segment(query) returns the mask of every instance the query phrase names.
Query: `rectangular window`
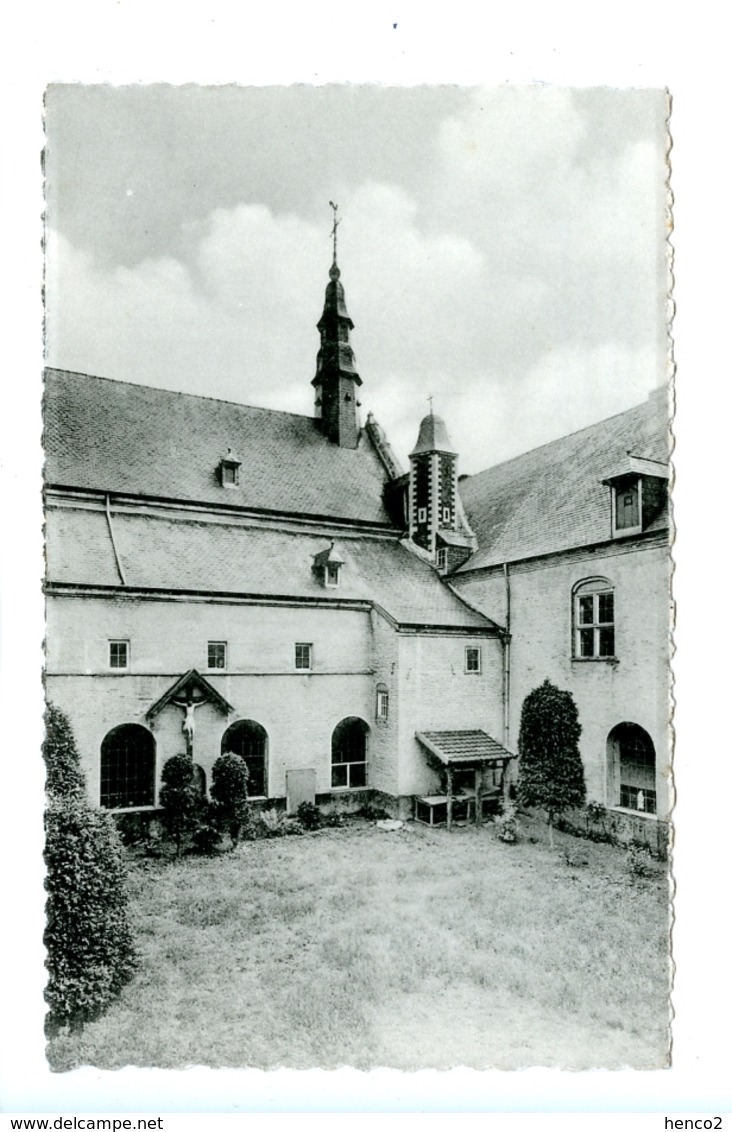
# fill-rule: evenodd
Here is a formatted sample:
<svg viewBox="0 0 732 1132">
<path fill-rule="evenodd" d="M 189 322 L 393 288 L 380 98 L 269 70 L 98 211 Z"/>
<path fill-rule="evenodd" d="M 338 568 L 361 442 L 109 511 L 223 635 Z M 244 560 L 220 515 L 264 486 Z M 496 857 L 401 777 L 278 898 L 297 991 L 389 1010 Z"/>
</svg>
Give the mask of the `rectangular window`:
<svg viewBox="0 0 732 1132">
<path fill-rule="evenodd" d="M 641 522 L 640 513 L 640 482 L 636 481 L 624 487 L 616 486 L 615 491 L 615 524 L 616 530 L 629 530 L 639 527 Z"/>
<path fill-rule="evenodd" d="M 125 640 L 111 640 L 109 643 L 109 667 L 113 669 L 127 669 L 129 665 L 129 641 Z"/>
<path fill-rule="evenodd" d="M 582 659 L 605 658 L 613 658 L 615 654 L 614 621 L 614 594 L 612 590 L 605 590 L 578 594 L 576 598 L 575 611 L 575 656 Z"/>
<path fill-rule="evenodd" d="M 326 566 L 325 581 L 327 587 L 335 588 L 339 586 L 340 578 L 340 564 L 336 563 L 328 563 Z"/>
<path fill-rule="evenodd" d="M 417 509 L 417 519 L 418 523 L 425 523 L 427 519 L 427 510 L 424 506 Z"/>
<path fill-rule="evenodd" d="M 234 466 L 225 463 L 222 467 L 222 478 L 224 485 L 232 486 L 236 484 L 236 470 Z"/>
<path fill-rule="evenodd" d="M 389 705 L 389 694 L 387 690 L 383 689 L 377 689 L 376 713 L 376 717 L 378 720 L 385 721 L 388 719 Z"/>
<path fill-rule="evenodd" d="M 477 674 L 481 674 L 481 648 L 476 646 L 467 646 L 465 650 L 465 673 Z"/>
<path fill-rule="evenodd" d="M 296 643 L 295 648 L 295 670 L 308 671 L 312 669 L 312 644 L 308 643 Z"/>
<path fill-rule="evenodd" d="M 656 813 L 656 792 L 652 789 L 641 789 L 636 786 L 620 783 L 620 806 L 624 808 L 654 814 Z"/>
<path fill-rule="evenodd" d="M 207 665 L 208 669 L 217 670 L 222 670 L 226 668 L 227 655 L 227 647 L 226 642 L 218 641 L 208 641 Z"/>
<path fill-rule="evenodd" d="M 448 563 L 448 549 L 444 547 L 438 550 L 437 555 L 437 565 L 440 570 L 443 570 L 447 569 Z"/>
<path fill-rule="evenodd" d="M 443 523 L 449 524 L 451 519 L 451 511 L 449 507 L 444 507 L 442 513 Z"/>
</svg>

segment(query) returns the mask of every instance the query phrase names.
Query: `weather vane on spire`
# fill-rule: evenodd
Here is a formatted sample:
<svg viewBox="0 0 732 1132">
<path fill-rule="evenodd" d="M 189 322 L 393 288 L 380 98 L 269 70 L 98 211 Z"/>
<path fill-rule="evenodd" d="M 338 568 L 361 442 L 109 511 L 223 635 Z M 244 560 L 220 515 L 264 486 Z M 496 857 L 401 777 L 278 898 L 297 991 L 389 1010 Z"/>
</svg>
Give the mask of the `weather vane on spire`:
<svg viewBox="0 0 732 1132">
<path fill-rule="evenodd" d="M 337 215 L 338 207 L 333 201 L 329 201 L 329 205 L 333 210 L 333 227 L 331 233 L 330 233 L 333 238 L 333 262 L 336 263 L 337 247 L 337 229 L 341 221 L 339 220 Z"/>
</svg>

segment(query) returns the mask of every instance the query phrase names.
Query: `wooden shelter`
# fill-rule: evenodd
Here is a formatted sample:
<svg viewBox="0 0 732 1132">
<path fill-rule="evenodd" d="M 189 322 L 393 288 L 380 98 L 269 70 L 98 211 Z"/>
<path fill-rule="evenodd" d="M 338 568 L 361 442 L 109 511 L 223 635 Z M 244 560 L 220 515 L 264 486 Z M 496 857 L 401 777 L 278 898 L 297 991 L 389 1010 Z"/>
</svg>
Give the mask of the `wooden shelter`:
<svg viewBox="0 0 732 1132">
<path fill-rule="evenodd" d="M 416 738 L 433 762 L 445 771 L 446 793 L 415 798 L 415 818 L 431 825 L 440 823 L 434 820 L 441 808 L 445 806 L 447 830 L 452 828 L 456 806 L 464 808 L 468 821 L 472 814 L 477 828 L 482 824 L 484 799 L 491 797 L 499 798 L 506 797 L 508 789 L 508 766 L 517 756 L 484 731 L 480 730 L 416 732 Z"/>
</svg>

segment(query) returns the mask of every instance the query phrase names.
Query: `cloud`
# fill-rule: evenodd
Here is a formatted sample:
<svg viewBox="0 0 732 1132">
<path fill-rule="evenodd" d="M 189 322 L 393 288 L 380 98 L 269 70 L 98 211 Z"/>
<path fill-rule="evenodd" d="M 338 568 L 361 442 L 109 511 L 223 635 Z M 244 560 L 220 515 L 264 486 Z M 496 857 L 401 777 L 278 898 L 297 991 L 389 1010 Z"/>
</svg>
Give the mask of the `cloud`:
<svg viewBox="0 0 732 1132">
<path fill-rule="evenodd" d="M 656 351 L 651 347 L 633 349 L 618 344 L 586 348 L 579 346 L 563 346 L 549 352 L 514 386 L 488 381 L 481 384 L 482 394 L 476 399 L 465 389 L 450 404 L 450 432 L 461 452 L 461 472 L 474 473 L 620 412 L 641 401 L 662 381 Z"/>
<path fill-rule="evenodd" d="M 309 413 L 318 342 L 315 326 L 321 312 L 331 253 L 322 229 L 293 215 L 276 217 L 264 205 L 241 205 L 233 209 L 214 211 L 205 223 L 189 230 L 190 247 L 184 263 L 169 257 L 146 260 L 132 268 L 104 268 L 57 233 L 50 236 L 48 252 L 49 269 L 48 356 L 53 364 L 114 377 Z M 422 405 L 430 381 L 438 388 L 468 359 L 471 348 L 470 305 L 460 302 L 461 294 L 481 285 L 483 257 L 462 237 L 424 235 L 416 227 L 416 204 L 395 187 L 371 184 L 347 197 L 349 225 L 342 235 L 343 280 L 350 310 L 358 328 L 352 337 L 367 390 L 373 396 L 384 386 L 383 374 L 399 370 L 398 382 L 420 389 L 414 395 Z"/>
<path fill-rule="evenodd" d="M 344 165 L 325 192 L 340 204 L 339 255 L 366 411 L 372 408 L 403 458 L 409 452 L 431 393 L 470 472 L 638 402 L 663 376 L 665 357 L 664 165 L 659 92 L 621 96 L 534 87 L 477 92 L 461 112 L 435 122 L 433 156 L 397 184 L 384 180 L 349 179 Z M 173 251 L 122 268 L 52 232 L 48 250 L 48 356 L 52 364 L 118 378 L 309 414 L 318 342 L 317 329 L 331 256 L 326 223 L 262 200 L 217 207 L 194 219 L 179 213 Z"/>
</svg>

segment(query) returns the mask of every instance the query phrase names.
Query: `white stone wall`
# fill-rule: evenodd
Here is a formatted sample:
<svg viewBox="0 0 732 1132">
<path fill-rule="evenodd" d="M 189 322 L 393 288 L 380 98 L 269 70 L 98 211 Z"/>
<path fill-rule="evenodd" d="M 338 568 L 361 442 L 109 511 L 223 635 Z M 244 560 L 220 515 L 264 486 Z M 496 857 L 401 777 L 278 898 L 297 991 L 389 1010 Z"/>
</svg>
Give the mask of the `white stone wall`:
<svg viewBox="0 0 732 1132">
<path fill-rule="evenodd" d="M 434 781 L 414 735 L 417 730 L 482 727 L 501 740 L 501 649 L 498 640 L 464 636 L 404 636 L 376 611 L 121 598 L 54 596 L 48 602 L 47 690 L 49 698 L 69 715 L 81 754 L 91 800 L 99 802 L 99 750 L 106 732 L 122 723 L 148 725 L 145 712 L 184 672 L 196 667 L 235 709 L 228 717 L 209 704 L 195 711 L 194 758 L 209 778 L 227 727 L 237 719 L 252 719 L 264 727 L 268 736 L 268 796 L 285 797 L 287 768 L 315 768 L 317 793 L 331 791 L 331 735 L 338 721 L 348 716 L 358 716 L 368 723 L 369 786 L 394 796 L 424 791 Z M 182 709 L 170 705 L 153 720 L 158 775 L 167 758 L 185 750 Z M 108 670 L 108 640 L 130 640 L 130 668 L 124 672 Z M 227 672 L 206 670 L 208 640 L 227 641 Z M 294 670 L 294 643 L 312 643 L 314 667 L 310 674 Z M 465 674 L 465 645 L 481 645 L 483 665 L 480 675 Z M 385 722 L 376 720 L 376 687 L 381 682 L 389 692 L 389 716 Z"/>
<path fill-rule="evenodd" d="M 571 554 L 510 566 L 512 644 L 511 648 L 510 745 L 517 745 L 521 708 L 525 696 L 546 678 L 574 694 L 583 730 L 580 743 L 589 797 L 609 806 L 615 803 L 608 790 L 607 737 L 612 728 L 622 722 L 637 723 L 651 735 L 656 751 L 658 816 L 667 817 L 669 806 L 669 649 L 669 556 L 665 545 L 642 543 L 620 543 L 601 551 Z M 615 588 L 615 647 L 617 664 L 601 660 L 575 660 L 572 655 L 572 588 L 580 580 L 598 576 L 608 579 Z M 456 578 L 456 588 L 502 625 L 507 617 L 504 577 L 500 571 L 487 571 Z"/>
<path fill-rule="evenodd" d="M 502 651 L 500 642 L 496 637 L 419 635 L 399 637 L 399 738 L 400 752 L 398 794 L 405 795 L 428 793 L 437 783 L 437 777 L 428 764 L 423 749 L 415 738 L 415 731 L 462 729 L 483 729 L 499 741 L 503 742 L 501 689 L 502 669 Z M 475 645 L 482 649 L 482 670 L 480 674 L 465 673 L 465 647 Z"/>
<path fill-rule="evenodd" d="M 315 767 L 318 792 L 330 791 L 330 747 L 333 727 L 345 716 L 362 716 L 372 727 L 376 698 L 370 613 L 359 611 L 75 597 L 54 597 L 48 603 L 47 696 L 68 714 L 77 739 L 92 801 L 99 800 L 99 748 L 106 732 L 121 723 L 146 723 L 145 711 L 186 671 L 195 666 L 235 709 L 228 718 L 209 704 L 197 709 L 193 756 L 209 776 L 227 726 L 238 719 L 254 719 L 268 732 L 269 795 L 283 798 L 287 767 Z M 181 709 L 169 705 L 154 720 L 158 774 L 166 759 L 185 749 Z M 106 665 L 109 638 L 130 639 L 130 669 L 125 672 L 110 672 Z M 228 666 L 225 674 L 206 670 L 207 640 L 227 640 Z M 313 644 L 313 672 L 300 674 L 294 667 L 294 642 Z"/>
</svg>

